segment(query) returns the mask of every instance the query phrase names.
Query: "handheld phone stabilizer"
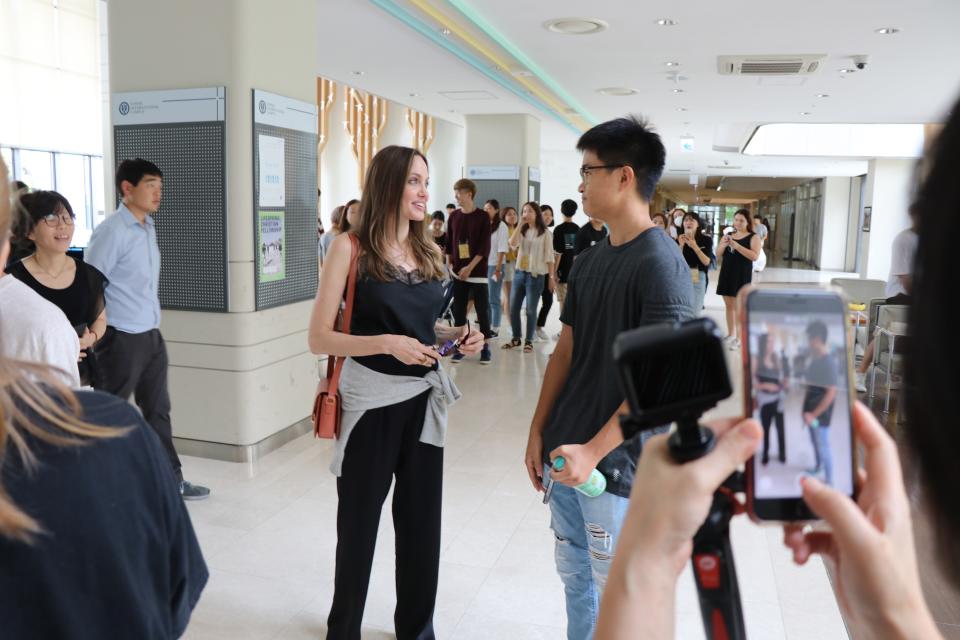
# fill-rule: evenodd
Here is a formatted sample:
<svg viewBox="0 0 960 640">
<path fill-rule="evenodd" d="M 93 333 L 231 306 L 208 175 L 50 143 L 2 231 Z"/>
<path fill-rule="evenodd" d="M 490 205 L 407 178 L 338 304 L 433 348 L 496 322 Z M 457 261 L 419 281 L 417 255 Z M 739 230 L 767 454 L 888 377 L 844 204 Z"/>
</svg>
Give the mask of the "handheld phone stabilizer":
<svg viewBox="0 0 960 640">
<path fill-rule="evenodd" d="M 714 432 L 698 423 L 703 413 L 731 395 L 732 391 L 720 332 L 712 320 L 704 318 L 682 323 L 651 326 L 623 333 L 615 340 L 614 349 L 622 389 L 630 407 L 630 415 L 621 417 L 621 426 L 625 440 L 641 431 L 676 422 L 677 427 L 668 440 L 671 453 L 678 462 L 688 462 L 709 454 L 716 442 Z M 729 536 L 730 519 L 743 510 L 733 495 L 744 490 L 743 474 L 736 472 L 727 479 L 715 494 L 708 517 L 694 537 L 692 560 L 706 637 L 712 640 L 741 640 L 746 638 L 739 590 Z"/>
</svg>

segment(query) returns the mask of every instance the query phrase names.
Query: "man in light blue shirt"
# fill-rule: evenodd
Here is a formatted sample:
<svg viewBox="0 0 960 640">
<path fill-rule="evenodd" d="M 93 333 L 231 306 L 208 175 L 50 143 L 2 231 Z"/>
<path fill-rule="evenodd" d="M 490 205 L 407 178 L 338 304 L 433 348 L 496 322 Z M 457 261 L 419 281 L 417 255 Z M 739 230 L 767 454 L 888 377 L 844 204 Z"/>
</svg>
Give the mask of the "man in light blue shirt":
<svg viewBox="0 0 960 640">
<path fill-rule="evenodd" d="M 169 362 L 166 347 L 159 329 L 161 316 L 158 293 L 161 258 L 152 214 L 158 210 L 162 193 L 162 172 L 154 163 L 139 159 L 121 161 L 116 178 L 117 188 L 123 199 L 117 211 L 94 230 L 84 257 L 86 262 L 100 270 L 109 280 L 105 295 L 109 327 L 97 346 L 97 354 L 103 377 L 97 388 L 126 399 L 132 394 L 145 419 L 153 428 L 167 452 L 184 499 L 203 499 L 209 495 L 209 489 L 183 480 L 180 461 L 173 444 L 168 385 Z"/>
</svg>

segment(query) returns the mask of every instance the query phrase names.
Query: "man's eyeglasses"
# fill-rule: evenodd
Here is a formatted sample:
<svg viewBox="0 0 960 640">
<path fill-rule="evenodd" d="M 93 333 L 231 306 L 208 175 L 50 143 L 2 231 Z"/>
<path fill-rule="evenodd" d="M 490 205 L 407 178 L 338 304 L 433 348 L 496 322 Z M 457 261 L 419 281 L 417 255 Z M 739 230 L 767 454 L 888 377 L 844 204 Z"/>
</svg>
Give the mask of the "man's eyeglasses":
<svg viewBox="0 0 960 640">
<path fill-rule="evenodd" d="M 66 213 L 60 214 L 50 213 L 43 217 L 42 220 L 47 226 L 55 228 L 62 222 L 66 226 L 74 226 L 74 217 L 70 214 Z"/>
<path fill-rule="evenodd" d="M 580 175 L 582 179 L 586 179 L 590 174 L 590 172 L 594 170 L 605 169 L 615 169 L 623 167 L 625 165 L 582 165 L 579 170 Z"/>
</svg>

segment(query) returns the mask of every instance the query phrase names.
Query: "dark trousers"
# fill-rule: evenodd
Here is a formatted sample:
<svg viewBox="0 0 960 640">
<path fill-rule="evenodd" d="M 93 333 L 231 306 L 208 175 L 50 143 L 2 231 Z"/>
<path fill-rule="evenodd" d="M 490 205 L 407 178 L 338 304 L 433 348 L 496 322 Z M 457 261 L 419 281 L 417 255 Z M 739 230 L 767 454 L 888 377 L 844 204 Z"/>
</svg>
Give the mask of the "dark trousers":
<svg viewBox="0 0 960 640">
<path fill-rule="evenodd" d="M 135 334 L 121 332 L 110 326 L 96 348 L 97 360 L 100 371 L 97 388 L 126 400 L 132 395 L 144 418 L 158 436 L 169 458 L 178 481 L 182 481 L 181 463 L 172 441 L 172 427 L 170 417 L 171 405 L 168 388 L 168 372 L 169 362 L 165 343 L 158 329 Z"/>
<path fill-rule="evenodd" d="M 491 337 L 489 293 L 489 286 L 486 282 L 482 283 L 472 283 L 454 279 L 453 288 L 453 312 L 455 325 L 461 327 L 466 324 L 467 308 L 469 300 L 472 296 L 480 330 L 486 339 Z"/>
<path fill-rule="evenodd" d="M 784 416 L 782 412 L 778 411 L 778 402 L 772 402 L 761 406 L 760 411 L 760 415 L 764 436 L 763 444 L 762 461 L 766 462 L 769 458 L 770 429 L 771 423 L 775 421 L 778 440 L 778 458 L 780 462 L 785 462 L 785 441 Z"/>
<path fill-rule="evenodd" d="M 546 322 L 554 301 L 554 293 L 549 288 L 549 279 L 545 285 L 541 297 L 541 306 L 536 327 L 541 328 L 545 327 Z"/>
<path fill-rule="evenodd" d="M 438 581 L 440 548 L 443 449 L 419 442 L 430 391 L 405 402 L 366 412 L 350 434 L 337 484 L 339 500 L 337 518 L 337 542 L 334 598 L 328 620 L 328 639 L 359 640 L 382 506 L 395 475 L 396 479 L 392 506 L 395 534 L 396 566 L 396 589 L 395 630 L 398 640 L 431 640 L 435 638 L 433 619 Z"/>
</svg>

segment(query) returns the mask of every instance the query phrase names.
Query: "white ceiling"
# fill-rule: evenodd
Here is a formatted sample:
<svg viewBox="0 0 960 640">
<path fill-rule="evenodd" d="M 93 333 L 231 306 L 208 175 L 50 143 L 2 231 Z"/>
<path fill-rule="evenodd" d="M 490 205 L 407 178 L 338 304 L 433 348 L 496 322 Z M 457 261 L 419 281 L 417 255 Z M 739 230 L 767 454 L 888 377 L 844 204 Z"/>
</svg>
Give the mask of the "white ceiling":
<svg viewBox="0 0 960 640">
<path fill-rule="evenodd" d="M 863 159 L 760 157 L 715 151 L 714 146 L 739 147 L 758 124 L 773 122 L 838 122 L 923 123 L 940 121 L 960 91 L 960 0 L 808 0 L 790 3 L 765 0 L 693 0 L 683 3 L 659 1 L 584 0 L 473 0 L 474 8 L 575 97 L 599 121 L 634 112 L 647 117 L 663 137 L 668 151 L 667 185 L 687 183 L 685 169 L 698 175 L 781 176 L 856 175 L 866 170 Z M 530 113 L 541 119 L 544 149 L 572 149 L 576 134 L 373 5 L 369 0 L 320 0 L 318 73 L 458 123 L 470 113 Z M 811 76 L 769 79 L 718 75 L 717 56 L 726 54 L 828 54 L 823 70 Z M 589 36 L 564 36 L 541 27 L 549 19 L 570 16 L 597 17 L 612 25 L 606 32 Z M 440 92 L 485 91 L 498 99 L 452 100 Z M 844 76 L 837 70 L 852 66 L 851 55 L 870 55 L 868 69 Z M 594 90 L 610 86 L 626 86 L 638 90 L 632 97 L 606 97 Z M 680 61 L 679 73 L 688 78 L 677 85 L 668 77 L 667 61 Z M 694 136 L 695 153 L 680 153 L 680 136 Z M 880 36 L 873 29 L 891 26 L 902 30 L 897 35 Z M 655 25 L 657 18 L 672 18 L 680 23 L 672 28 Z M 676 85 L 685 90 L 682 94 L 671 93 Z"/>
</svg>

